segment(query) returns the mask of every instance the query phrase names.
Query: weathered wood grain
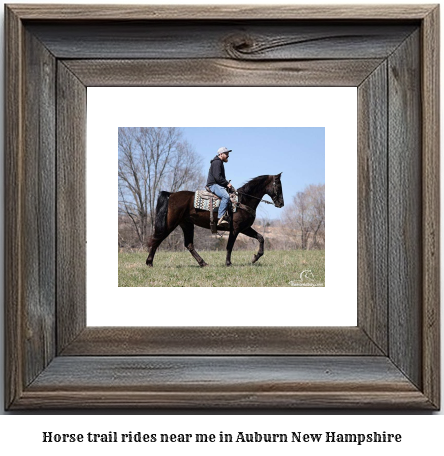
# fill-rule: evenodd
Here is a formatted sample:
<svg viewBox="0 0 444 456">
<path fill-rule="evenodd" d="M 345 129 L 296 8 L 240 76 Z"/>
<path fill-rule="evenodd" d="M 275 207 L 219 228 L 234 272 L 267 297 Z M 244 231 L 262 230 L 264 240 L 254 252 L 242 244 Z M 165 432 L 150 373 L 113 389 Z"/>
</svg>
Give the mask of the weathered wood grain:
<svg viewBox="0 0 444 456">
<path fill-rule="evenodd" d="M 440 315 L 440 197 L 439 189 L 440 151 L 440 137 L 439 133 L 440 117 L 439 108 L 440 104 L 439 39 L 439 5 L 424 19 L 421 38 L 423 61 L 421 78 L 423 82 L 421 91 L 422 103 L 422 195 L 423 203 L 422 212 L 423 222 L 422 226 L 423 234 L 423 310 L 422 331 L 424 352 L 422 360 L 424 369 L 423 386 L 425 392 L 433 403 L 439 406 L 440 402 L 440 333 L 439 329 Z"/>
<path fill-rule="evenodd" d="M 376 27 L 371 24 L 307 24 L 303 22 L 220 22 L 166 22 L 111 23 L 103 22 L 81 23 L 30 23 L 27 28 L 58 58 L 97 59 L 178 59 L 227 58 L 237 60 L 328 59 L 386 58 L 418 27 L 413 24 L 387 25 L 381 23 Z"/>
<path fill-rule="evenodd" d="M 57 71 L 57 276 L 57 348 L 59 352 L 76 337 L 86 325 L 86 163 L 86 87 L 59 61 Z"/>
<path fill-rule="evenodd" d="M 132 391 L 139 390 L 172 392 L 189 391 L 221 391 L 231 386 L 230 391 L 293 391 L 296 383 L 301 390 L 339 390 L 346 384 L 353 384 L 356 391 L 412 391 L 416 389 L 386 357 L 296 357 L 290 356 L 282 357 L 242 356 L 232 357 L 194 356 L 180 357 L 170 356 L 141 357 L 137 356 L 125 358 L 112 356 L 98 357 L 75 357 L 57 357 L 46 371 L 42 373 L 32 386 L 33 391 L 56 387 L 61 391 L 101 388 L 115 391 L 123 387 L 131 387 Z"/>
<path fill-rule="evenodd" d="M 278 7 L 103 7 L 14 5 L 6 8 L 6 212 L 6 408 L 77 407 L 382 407 L 435 409 L 439 407 L 439 232 L 438 162 L 438 10 L 436 6 Z M 206 334 L 179 329 L 169 341 L 167 328 L 111 329 L 85 328 L 85 159 L 86 89 L 81 77 L 105 83 L 113 79 L 98 73 L 108 68 L 120 81 L 127 75 L 129 83 L 142 82 L 143 62 L 128 62 L 136 76 L 126 73 L 121 60 L 108 67 L 103 61 L 124 50 L 122 33 L 114 43 L 108 31 L 127 20 L 136 28 L 127 35 L 129 49 L 149 55 L 166 66 L 155 77 L 165 80 L 170 63 L 164 60 L 199 54 L 205 61 L 203 79 L 217 81 L 219 71 L 237 86 L 244 80 L 254 84 L 251 74 L 256 71 L 267 86 L 297 80 L 306 85 L 334 78 L 349 84 L 367 71 L 360 94 L 360 107 L 368 110 L 369 118 L 362 121 L 360 139 L 365 157 L 359 169 L 369 199 L 359 207 L 367 215 L 372 211 L 383 224 L 381 190 L 374 187 L 382 177 L 376 172 L 373 152 L 382 153 L 383 131 L 376 98 L 383 99 L 380 70 L 387 66 L 388 142 L 388 304 L 388 334 L 376 326 L 385 319 L 378 304 L 384 290 L 375 278 L 382 275 L 383 262 L 369 266 L 375 251 L 380 251 L 384 241 L 371 241 L 363 259 L 372 279 L 365 283 L 370 293 L 368 310 L 360 309 L 359 328 L 270 329 L 270 340 L 265 340 L 257 329 L 216 328 Z M 54 92 L 51 87 L 53 67 L 50 44 L 66 53 L 68 61 L 86 55 L 98 57 L 92 64 L 59 62 Z M 51 213 L 56 207 L 56 272 L 51 272 L 51 239 L 42 239 L 55 225 L 40 218 Z M 57 147 L 51 159 L 51 111 L 54 101 L 51 93 L 57 93 Z M 57 353 L 53 360 L 49 336 L 57 317 Z M 83 21 L 78 49 L 69 33 Z M 341 64 L 352 74 L 341 76 L 335 61 L 342 55 L 348 61 Z M 34 34 L 36 23 L 47 28 L 48 42 Z M 49 36 L 59 26 L 66 27 L 66 41 Z M 56 285 L 57 308 L 52 310 L 50 276 Z M 384 230 L 375 224 L 370 228 L 360 227 L 371 237 Z M 192 73 L 183 66 L 184 79 L 177 78 L 177 85 L 184 85 Z M 180 41 L 179 21 L 192 35 Z M 53 158 L 56 162 L 56 183 L 50 177 Z M 248 356 L 223 356 L 239 352 L 242 343 Z M 182 342 L 182 354 L 167 357 Z M 106 27 L 92 33 L 94 26 L 111 20 Z M 388 338 L 388 356 L 379 356 L 385 350 L 384 335 Z M 159 356 L 140 357 L 148 348 Z M 312 349 L 308 356 L 289 356 Z M 329 24 L 309 22 L 327 18 Z M 141 30 L 149 22 L 152 30 Z M 145 37 L 139 45 L 134 37 Z"/>
<path fill-rule="evenodd" d="M 388 134 L 387 123 L 388 119 L 387 88 L 387 65 L 385 60 L 364 82 L 358 89 L 358 326 L 363 329 L 386 355 L 388 351 L 387 329 L 388 307 L 387 295 L 388 291 L 388 215 L 387 148 Z"/>
<path fill-rule="evenodd" d="M 91 60 L 64 60 L 65 65 L 88 87 L 95 86 L 184 86 L 357 86 L 384 60 L 380 59 L 287 61 L 237 61 L 225 59 L 129 60 Z"/>
<path fill-rule="evenodd" d="M 55 83 L 54 78 L 55 60 L 36 39 L 25 31 L 17 19 L 7 11 L 6 16 L 8 38 L 7 43 L 7 86 L 6 127 L 10 133 L 6 140 L 6 210 L 8 215 L 5 228 L 6 238 L 6 256 L 8 260 L 6 283 L 6 318 L 12 322 L 7 325 L 6 390 L 5 401 L 7 405 L 49 364 L 55 353 L 55 288 L 54 283 L 55 261 L 55 220 L 54 216 L 55 174 Z"/>
<path fill-rule="evenodd" d="M 132 327 L 88 327 L 60 354 L 64 356 L 94 356 L 117 355 L 123 356 L 148 355 L 314 355 L 382 355 L 381 351 L 365 332 L 357 327 L 304 328 L 290 327 L 251 327 L 247 328 L 235 327 L 192 328 L 188 327 Z"/>
<path fill-rule="evenodd" d="M 158 392 L 152 393 L 140 391 L 135 392 L 83 391 L 68 392 L 46 391 L 26 391 L 18 402 L 14 404 L 14 410 L 47 408 L 52 409 L 92 409 L 144 409 L 148 408 L 161 409 L 192 409 L 196 408 L 204 410 L 219 409 L 240 409 L 246 411 L 254 409 L 256 413 L 269 413 L 269 409 L 280 409 L 288 413 L 288 409 L 358 409 L 362 412 L 366 410 L 385 410 L 389 409 L 400 410 L 434 410 L 426 398 L 420 391 L 401 392 L 397 391 L 367 392 L 355 392 L 350 385 L 343 385 L 343 391 L 330 391 L 310 392 L 304 391 L 275 393 L 263 392 L 227 392 L 217 393 L 213 392 L 205 393 L 200 392 L 192 393 L 166 393 Z"/>
<path fill-rule="evenodd" d="M 74 405 L 78 407 L 153 407 L 227 407 L 231 408 L 260 407 L 334 407 L 338 408 L 361 407 L 415 407 L 430 408 L 429 402 L 399 371 L 386 357 L 215 357 L 199 356 L 195 357 L 58 357 L 49 367 L 29 388 L 17 407 L 38 407 L 43 403 L 52 407 L 65 407 Z"/>
<path fill-rule="evenodd" d="M 23 182 L 22 162 L 23 158 L 23 115 L 22 111 L 23 91 L 21 64 L 23 29 L 18 18 L 6 8 L 5 15 L 5 127 L 6 131 L 5 140 L 5 215 L 5 280 L 5 407 L 8 408 L 23 392 L 23 335 L 22 331 L 23 315 L 22 309 L 24 304 L 23 300 L 22 285 L 24 279 L 23 274 L 22 220 L 23 198 L 22 186 Z"/>
<path fill-rule="evenodd" d="M 286 5 L 270 6 L 248 5 L 207 5 L 203 6 L 177 5 L 106 5 L 106 9 L 103 5 L 38 5 L 12 4 L 7 6 L 17 15 L 24 20 L 62 20 L 66 22 L 76 20 L 178 20 L 214 20 L 269 19 L 286 20 L 290 19 L 311 20 L 420 20 L 427 16 L 434 5 L 423 5 L 419 4 L 411 5 L 373 5 Z"/>
<path fill-rule="evenodd" d="M 26 369 L 24 379 L 25 385 L 30 384 L 55 355 L 55 236 L 55 195 L 56 191 L 55 180 L 56 118 L 55 59 L 34 37 L 25 31 L 24 55 L 24 70 L 28 76 L 25 80 L 24 93 L 24 141 L 23 146 L 26 157 L 23 168 L 23 233 L 24 273 L 27 279 L 23 284 L 24 314 L 24 351 Z"/>
<path fill-rule="evenodd" d="M 421 325 L 422 288 L 422 204 L 421 185 L 422 179 L 421 148 L 421 99 L 420 34 L 418 30 L 388 60 L 389 133 L 388 170 L 389 194 L 389 259 L 388 263 L 389 279 L 388 287 L 389 311 L 389 356 L 413 383 L 420 387 L 422 383 L 422 356 Z"/>
</svg>

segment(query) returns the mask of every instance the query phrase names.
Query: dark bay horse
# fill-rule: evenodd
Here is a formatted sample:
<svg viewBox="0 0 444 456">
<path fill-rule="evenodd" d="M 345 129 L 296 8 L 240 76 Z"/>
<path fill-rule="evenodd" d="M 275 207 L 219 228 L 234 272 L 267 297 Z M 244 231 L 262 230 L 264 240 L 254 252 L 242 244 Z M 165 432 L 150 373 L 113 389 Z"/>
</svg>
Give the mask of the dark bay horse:
<svg viewBox="0 0 444 456">
<path fill-rule="evenodd" d="M 201 267 L 208 266 L 196 251 L 193 244 L 194 236 L 194 225 L 210 229 L 210 212 L 194 208 L 194 191 L 181 191 L 173 193 L 162 191 L 158 199 L 156 209 L 155 231 L 149 242 L 149 253 L 146 263 L 149 267 L 153 267 L 153 261 L 156 250 L 165 238 L 178 226 L 182 228 L 184 235 L 184 244 Z M 264 238 L 252 228 L 256 215 L 256 209 L 265 194 L 271 197 L 275 206 L 279 208 L 284 206 L 281 181 L 281 173 L 277 175 L 262 175 L 251 180 L 237 190 L 241 206 L 232 214 L 227 247 L 226 266 L 231 266 L 231 255 L 234 244 L 238 235 L 242 233 L 259 241 L 259 252 L 253 256 L 252 264 L 256 262 L 264 253 Z"/>
</svg>

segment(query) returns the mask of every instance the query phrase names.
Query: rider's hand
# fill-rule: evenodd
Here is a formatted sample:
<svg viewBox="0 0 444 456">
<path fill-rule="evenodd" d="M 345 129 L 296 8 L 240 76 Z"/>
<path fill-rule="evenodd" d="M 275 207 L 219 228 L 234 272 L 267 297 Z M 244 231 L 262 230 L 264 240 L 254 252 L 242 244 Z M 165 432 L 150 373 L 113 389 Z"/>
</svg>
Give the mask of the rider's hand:
<svg viewBox="0 0 444 456">
<path fill-rule="evenodd" d="M 233 187 L 231 183 L 228 183 L 227 187 L 230 188 L 232 188 Z"/>
</svg>

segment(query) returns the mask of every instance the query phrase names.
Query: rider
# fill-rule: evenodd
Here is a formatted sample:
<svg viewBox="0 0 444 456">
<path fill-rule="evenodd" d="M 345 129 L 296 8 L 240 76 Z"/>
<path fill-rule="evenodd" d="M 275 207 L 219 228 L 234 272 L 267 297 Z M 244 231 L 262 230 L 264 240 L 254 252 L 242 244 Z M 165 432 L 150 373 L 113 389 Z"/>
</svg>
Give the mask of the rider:
<svg viewBox="0 0 444 456">
<path fill-rule="evenodd" d="M 226 180 L 225 176 L 224 163 L 228 162 L 230 150 L 225 147 L 218 148 L 217 154 L 210 162 L 210 167 L 207 180 L 207 187 L 209 187 L 211 191 L 221 198 L 221 202 L 218 210 L 219 226 L 228 221 L 227 212 L 228 206 L 230 199 L 226 188 L 232 188 L 232 185 Z"/>
</svg>

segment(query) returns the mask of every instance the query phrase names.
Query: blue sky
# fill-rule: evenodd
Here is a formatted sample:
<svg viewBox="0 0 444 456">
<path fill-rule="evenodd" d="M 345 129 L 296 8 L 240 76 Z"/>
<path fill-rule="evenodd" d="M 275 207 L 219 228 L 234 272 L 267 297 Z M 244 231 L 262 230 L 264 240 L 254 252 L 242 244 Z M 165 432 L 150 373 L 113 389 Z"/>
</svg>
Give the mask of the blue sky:
<svg viewBox="0 0 444 456">
<path fill-rule="evenodd" d="M 325 128 L 281 128 L 209 127 L 187 127 L 182 129 L 185 138 L 193 145 L 195 150 L 203 159 L 203 167 L 202 171 L 206 177 L 211 159 L 217 154 L 217 150 L 223 146 L 233 150 L 230 154 L 229 162 L 225 164 L 225 171 L 227 179 L 237 188 L 252 178 L 265 174 L 277 174 L 282 171 L 282 181 L 285 204 L 290 203 L 293 195 L 302 190 L 309 184 L 325 184 Z M 259 218 L 265 216 L 274 219 L 280 218 L 283 210 L 261 203 L 257 214 Z"/>
</svg>

